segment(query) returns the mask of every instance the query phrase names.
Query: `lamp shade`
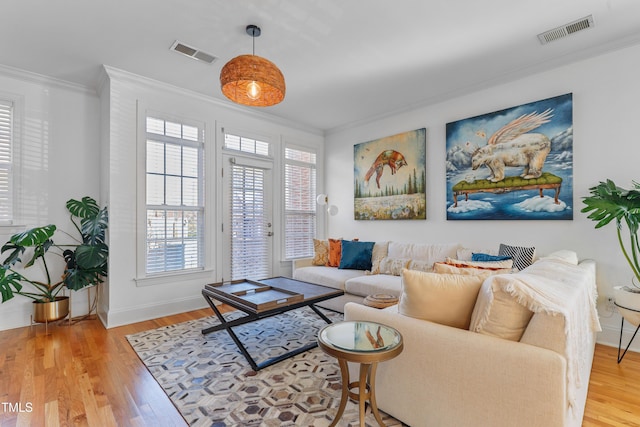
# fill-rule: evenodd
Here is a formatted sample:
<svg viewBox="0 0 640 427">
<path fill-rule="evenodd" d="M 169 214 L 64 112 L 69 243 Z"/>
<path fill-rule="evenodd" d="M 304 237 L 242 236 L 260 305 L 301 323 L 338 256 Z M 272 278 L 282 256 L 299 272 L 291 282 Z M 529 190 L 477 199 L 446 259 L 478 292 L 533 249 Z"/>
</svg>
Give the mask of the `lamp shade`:
<svg viewBox="0 0 640 427">
<path fill-rule="evenodd" d="M 257 55 L 240 55 L 229 61 L 222 69 L 220 75 L 221 90 L 226 97 L 232 101 L 244 105 L 261 107 L 270 106 L 280 103 L 285 97 L 286 88 L 283 73 L 270 61 Z"/>
</svg>

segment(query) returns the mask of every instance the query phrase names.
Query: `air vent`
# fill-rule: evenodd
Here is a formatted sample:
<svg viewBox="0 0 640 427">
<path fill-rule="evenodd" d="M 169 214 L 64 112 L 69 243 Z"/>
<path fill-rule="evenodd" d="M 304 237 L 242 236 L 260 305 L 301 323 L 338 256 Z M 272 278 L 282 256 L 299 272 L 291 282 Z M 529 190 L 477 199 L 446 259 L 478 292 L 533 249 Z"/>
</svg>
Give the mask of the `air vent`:
<svg viewBox="0 0 640 427">
<path fill-rule="evenodd" d="M 184 44 L 178 41 L 175 41 L 170 49 L 194 59 L 205 62 L 209 64 L 213 63 L 217 58 L 210 54 Z"/>
<path fill-rule="evenodd" d="M 586 17 L 567 24 L 545 32 L 538 35 L 538 38 L 541 44 L 546 44 L 550 42 L 554 41 L 580 31 L 593 27 L 594 23 L 592 15 Z"/>
</svg>

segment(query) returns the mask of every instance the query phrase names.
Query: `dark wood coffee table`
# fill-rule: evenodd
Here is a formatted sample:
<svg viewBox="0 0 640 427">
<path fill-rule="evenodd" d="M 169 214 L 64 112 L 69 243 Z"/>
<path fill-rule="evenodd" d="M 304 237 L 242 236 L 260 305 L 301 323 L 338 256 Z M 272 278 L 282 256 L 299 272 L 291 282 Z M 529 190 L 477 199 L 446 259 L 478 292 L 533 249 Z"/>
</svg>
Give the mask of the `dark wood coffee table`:
<svg viewBox="0 0 640 427">
<path fill-rule="evenodd" d="M 277 315 L 299 308 L 308 306 L 321 318 L 328 324 L 332 323 L 330 319 L 317 308 L 315 304 L 345 294 L 340 290 L 284 277 L 276 277 L 257 281 L 247 280 L 239 280 L 205 285 L 202 291 L 203 296 L 216 315 L 221 324 L 202 329 L 202 335 L 225 329 L 252 367 L 256 371 L 313 348 L 317 347 L 317 341 L 269 359 L 258 365 L 234 332 L 232 328 L 241 325 Z M 219 301 L 243 312 L 248 315 L 231 321 L 227 321 L 215 304 L 214 299 Z"/>
</svg>

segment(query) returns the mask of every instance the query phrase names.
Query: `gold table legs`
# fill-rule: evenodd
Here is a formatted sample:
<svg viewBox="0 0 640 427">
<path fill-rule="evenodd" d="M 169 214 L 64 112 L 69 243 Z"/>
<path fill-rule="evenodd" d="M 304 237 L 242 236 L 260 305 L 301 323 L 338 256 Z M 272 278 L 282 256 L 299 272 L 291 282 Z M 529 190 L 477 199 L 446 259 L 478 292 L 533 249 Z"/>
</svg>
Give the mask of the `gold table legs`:
<svg viewBox="0 0 640 427">
<path fill-rule="evenodd" d="M 365 427 L 365 416 L 366 402 L 369 401 L 372 412 L 379 425 L 384 427 L 384 424 L 379 413 L 375 397 L 375 378 L 378 362 L 366 363 L 360 363 L 359 374 L 359 381 L 350 382 L 348 364 L 345 359 L 339 358 L 338 360 L 341 372 L 342 390 L 340 405 L 335 418 L 330 427 L 335 427 L 344 413 L 348 399 L 350 398 L 358 402 L 359 408 L 359 422 L 361 427 Z M 358 389 L 357 393 L 351 390 L 357 387 Z"/>
</svg>

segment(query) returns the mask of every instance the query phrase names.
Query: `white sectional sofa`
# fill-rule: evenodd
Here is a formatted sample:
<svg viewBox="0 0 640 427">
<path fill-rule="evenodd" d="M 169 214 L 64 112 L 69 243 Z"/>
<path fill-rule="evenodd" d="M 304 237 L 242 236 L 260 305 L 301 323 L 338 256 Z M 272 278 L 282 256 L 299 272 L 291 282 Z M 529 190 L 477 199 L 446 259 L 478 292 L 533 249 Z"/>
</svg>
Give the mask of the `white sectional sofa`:
<svg viewBox="0 0 640 427">
<path fill-rule="evenodd" d="M 397 358 L 379 364 L 376 377 L 376 397 L 379 408 L 412 427 L 431 426 L 445 427 L 580 426 L 583 417 L 597 331 L 600 330 L 595 303 L 596 297 L 595 262 L 588 260 L 578 263 L 575 253 L 562 250 L 558 255 L 546 256 L 520 272 L 484 276 L 480 279 L 468 328 L 454 327 L 429 319 L 429 300 L 412 299 L 410 293 L 422 288 L 409 286 L 408 279 L 417 275 L 404 272 L 407 283 L 399 276 L 380 274 L 374 275 L 322 266 L 296 268 L 294 277 L 335 287 L 345 286 L 344 307 L 345 320 L 367 320 L 395 327 L 403 335 L 404 350 Z M 401 303 L 381 310 L 358 304 L 367 295 L 380 292 L 397 294 Z M 436 258 L 460 255 L 460 245 L 438 245 L 429 253 Z M 410 302 L 425 304 L 425 317 L 418 318 L 407 315 Z M 425 289 L 445 290 L 429 283 L 438 274 L 421 272 L 416 276 L 425 278 Z M 404 254 L 425 255 L 424 248 L 414 246 Z M 441 302 L 439 309 L 450 307 L 455 312 L 456 299 Z M 391 242 L 388 252 L 395 256 L 400 248 Z"/>
<path fill-rule="evenodd" d="M 367 296 L 381 293 L 399 297 L 401 292 L 401 279 L 399 274 L 368 274 L 366 270 L 343 269 L 332 267 L 313 265 L 311 257 L 293 261 L 293 278 L 334 288 L 344 290 L 345 294 L 341 297 L 323 302 L 321 306 L 343 313 L 346 302 L 355 302 L 362 303 Z M 445 261 L 447 257 L 455 258 L 459 256 L 458 251 L 464 249 L 458 244 L 422 244 L 398 242 L 376 242 L 374 256 L 381 258 L 410 260 L 414 262 L 418 261 L 430 268 L 435 262 Z M 374 265 L 377 260 L 373 260 Z"/>
</svg>

